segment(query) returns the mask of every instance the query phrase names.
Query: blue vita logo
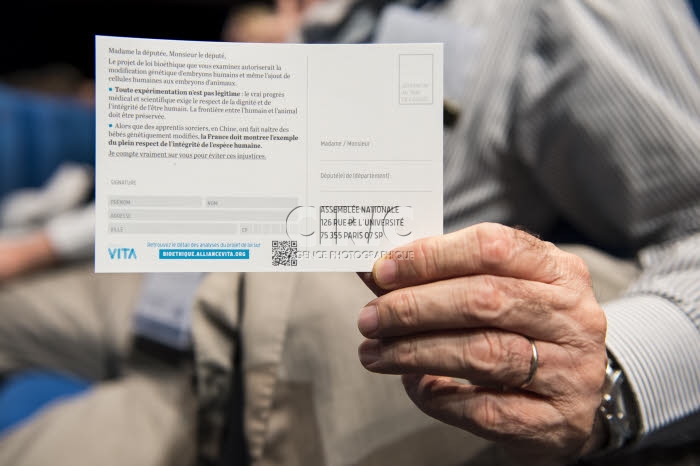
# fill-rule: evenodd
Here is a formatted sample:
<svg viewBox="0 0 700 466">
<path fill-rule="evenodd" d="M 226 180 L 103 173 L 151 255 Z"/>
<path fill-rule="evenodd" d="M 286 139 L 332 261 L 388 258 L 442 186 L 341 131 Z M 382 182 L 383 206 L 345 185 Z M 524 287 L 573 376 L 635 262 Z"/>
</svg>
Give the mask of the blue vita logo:
<svg viewBox="0 0 700 466">
<path fill-rule="evenodd" d="M 127 260 L 132 259 L 136 260 L 137 256 L 134 248 L 108 248 L 108 252 L 111 260 Z"/>
</svg>

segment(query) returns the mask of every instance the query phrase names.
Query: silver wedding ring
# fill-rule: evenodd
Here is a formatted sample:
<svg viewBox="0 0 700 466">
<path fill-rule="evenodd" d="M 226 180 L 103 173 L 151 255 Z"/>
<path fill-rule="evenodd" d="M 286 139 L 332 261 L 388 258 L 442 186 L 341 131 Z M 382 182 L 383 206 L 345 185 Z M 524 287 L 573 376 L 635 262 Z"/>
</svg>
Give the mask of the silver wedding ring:
<svg viewBox="0 0 700 466">
<path fill-rule="evenodd" d="M 535 376 L 538 366 L 538 353 L 537 348 L 533 339 L 528 337 L 527 337 L 531 345 L 532 352 L 529 371 L 527 378 L 519 387 L 520 389 L 524 389 L 528 387 L 532 382 Z"/>
</svg>

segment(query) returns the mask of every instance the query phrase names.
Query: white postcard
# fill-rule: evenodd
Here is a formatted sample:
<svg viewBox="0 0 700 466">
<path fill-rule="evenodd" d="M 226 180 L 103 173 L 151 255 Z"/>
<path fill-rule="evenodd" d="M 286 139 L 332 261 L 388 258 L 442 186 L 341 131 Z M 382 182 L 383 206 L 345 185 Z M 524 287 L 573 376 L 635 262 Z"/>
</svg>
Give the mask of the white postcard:
<svg viewBox="0 0 700 466">
<path fill-rule="evenodd" d="M 398 246 L 422 237 L 442 234 L 443 44 L 373 44 L 351 45 L 253 44 L 162 40 L 97 36 L 96 41 L 96 272 L 326 271 L 369 271 L 376 260 Z"/>
</svg>

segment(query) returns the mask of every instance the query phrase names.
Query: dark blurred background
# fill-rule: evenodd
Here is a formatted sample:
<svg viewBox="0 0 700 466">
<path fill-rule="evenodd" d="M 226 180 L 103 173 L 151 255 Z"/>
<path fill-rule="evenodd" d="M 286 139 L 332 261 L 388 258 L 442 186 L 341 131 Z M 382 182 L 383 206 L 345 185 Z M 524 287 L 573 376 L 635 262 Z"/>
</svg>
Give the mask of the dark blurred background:
<svg viewBox="0 0 700 466">
<path fill-rule="evenodd" d="M 231 10 L 249 4 L 251 0 L 114 0 L 110 1 L 90 0 L 8 0 L 3 3 L 0 24 L 0 78 L 14 79 L 18 71 L 40 69 L 44 67 L 59 64 L 69 65 L 87 79 L 94 79 L 94 38 L 96 34 L 121 36 L 215 41 L 221 39 L 221 30 L 227 15 Z M 270 1 L 255 1 L 255 3 L 273 3 Z"/>
</svg>

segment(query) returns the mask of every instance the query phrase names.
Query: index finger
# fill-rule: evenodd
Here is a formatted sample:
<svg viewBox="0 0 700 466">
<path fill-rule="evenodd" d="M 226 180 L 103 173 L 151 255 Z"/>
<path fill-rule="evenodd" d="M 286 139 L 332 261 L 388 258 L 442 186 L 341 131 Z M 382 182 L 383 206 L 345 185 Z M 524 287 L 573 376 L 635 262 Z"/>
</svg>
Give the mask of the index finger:
<svg viewBox="0 0 700 466">
<path fill-rule="evenodd" d="M 524 231 L 492 223 L 482 223 L 445 235 L 421 239 L 396 249 L 377 261 L 374 266 L 372 276 L 375 283 L 382 289 L 389 290 L 461 276 L 480 274 L 504 276 L 552 284 L 567 276 L 570 264 L 577 259 L 573 256 L 560 250 L 550 243 L 540 240 Z M 579 260 L 571 269 L 581 273 Z"/>
</svg>

